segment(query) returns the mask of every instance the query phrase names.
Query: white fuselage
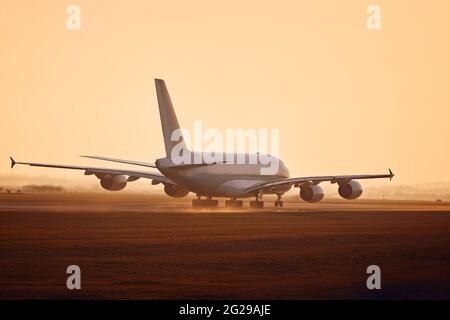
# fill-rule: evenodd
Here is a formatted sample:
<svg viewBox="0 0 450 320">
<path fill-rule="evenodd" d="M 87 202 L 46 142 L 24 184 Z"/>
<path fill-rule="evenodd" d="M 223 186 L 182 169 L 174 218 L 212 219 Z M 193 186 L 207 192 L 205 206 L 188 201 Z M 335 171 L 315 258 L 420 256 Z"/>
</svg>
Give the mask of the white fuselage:
<svg viewBox="0 0 450 320">
<path fill-rule="evenodd" d="M 255 195 L 246 193 L 247 188 L 258 183 L 272 181 L 289 177 L 289 171 L 282 161 L 277 158 L 272 156 L 275 161 L 278 161 L 277 170 L 272 174 L 264 174 L 262 168 L 267 167 L 258 160 L 251 164 L 249 155 L 245 155 L 245 163 L 221 163 L 198 166 L 191 166 L 175 165 L 170 158 L 161 158 L 156 161 L 157 168 L 166 176 L 176 183 L 181 185 L 189 189 L 189 191 L 205 196 L 226 197 L 249 197 Z M 272 193 L 284 193 L 290 189 L 285 187 L 282 189 L 278 189 Z"/>
</svg>

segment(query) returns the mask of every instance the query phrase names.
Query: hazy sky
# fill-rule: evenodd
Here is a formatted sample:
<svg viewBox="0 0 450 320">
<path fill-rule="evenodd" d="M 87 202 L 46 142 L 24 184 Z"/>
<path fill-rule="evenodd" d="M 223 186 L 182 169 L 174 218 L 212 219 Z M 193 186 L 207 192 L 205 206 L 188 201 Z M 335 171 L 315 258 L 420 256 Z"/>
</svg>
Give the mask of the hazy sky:
<svg viewBox="0 0 450 320">
<path fill-rule="evenodd" d="M 82 178 L 82 172 L 23 167 L 10 171 L 9 154 L 18 160 L 76 164 L 112 165 L 78 157 L 81 153 L 150 161 L 165 155 L 153 79 L 159 77 L 166 80 L 181 126 L 191 129 L 194 120 L 203 120 L 206 127 L 221 128 L 280 128 L 281 154 L 293 176 L 331 174 L 380 173 L 392 168 L 397 175 L 395 183 L 418 183 L 428 181 L 450 181 L 449 149 L 450 129 L 450 1 L 375 0 L 215 1 L 87 1 L 33 1 L 3 0 L 0 16 L 0 174 L 10 173 Z M 66 27 L 66 8 L 71 2 L 81 7 L 81 29 L 69 31 Z M 378 4 L 382 11 L 382 30 L 367 30 L 367 6 Z"/>
</svg>

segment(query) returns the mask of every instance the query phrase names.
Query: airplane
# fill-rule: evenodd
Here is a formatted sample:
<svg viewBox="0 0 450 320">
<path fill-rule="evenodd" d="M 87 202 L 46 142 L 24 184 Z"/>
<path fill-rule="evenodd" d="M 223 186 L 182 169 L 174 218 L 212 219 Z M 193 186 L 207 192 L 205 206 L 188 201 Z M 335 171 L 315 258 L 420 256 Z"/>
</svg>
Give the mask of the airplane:
<svg viewBox="0 0 450 320">
<path fill-rule="evenodd" d="M 225 201 L 225 207 L 243 208 L 243 198 L 256 198 L 249 203 L 251 208 L 264 208 L 264 202 L 261 197 L 265 194 L 277 195 L 277 199 L 274 203 L 275 207 L 283 207 L 282 196 L 293 187 L 299 189 L 299 195 L 302 200 L 312 203 L 322 200 L 324 196 L 324 191 L 319 184 L 323 182 L 328 182 L 338 185 L 338 194 L 345 199 L 355 199 L 361 196 L 363 191 L 361 184 L 355 180 L 386 178 L 393 179 L 394 173 L 389 169 L 388 173 L 382 174 L 339 175 L 329 176 L 290 177 L 289 170 L 281 160 L 275 157 L 279 161 L 278 170 L 272 174 L 261 174 L 262 162 L 252 163 L 231 163 L 223 162 L 184 164 L 177 164 L 172 160 L 171 153 L 176 144 L 181 144 L 187 150 L 182 135 L 178 141 L 173 141 L 172 133 L 180 128 L 165 82 L 160 79 L 155 79 L 155 83 L 166 156 L 151 163 L 97 156 L 81 156 L 87 158 L 157 169 L 160 172 L 153 172 L 137 170 L 119 169 L 112 169 L 97 167 L 50 164 L 46 163 L 20 162 L 10 157 L 12 169 L 15 165 L 26 165 L 40 167 L 82 170 L 85 175 L 95 175 L 100 181 L 101 186 L 106 190 L 115 191 L 124 189 L 128 183 L 140 179 L 150 179 L 152 185 L 163 184 L 165 193 L 170 197 L 179 198 L 185 197 L 191 192 L 197 195 L 192 201 L 193 207 L 218 207 L 218 200 L 212 198 L 230 198 Z M 189 151 L 191 157 L 196 156 L 196 152 Z M 245 159 L 249 159 L 252 154 L 244 154 Z M 235 157 L 236 153 L 230 156 Z"/>
</svg>

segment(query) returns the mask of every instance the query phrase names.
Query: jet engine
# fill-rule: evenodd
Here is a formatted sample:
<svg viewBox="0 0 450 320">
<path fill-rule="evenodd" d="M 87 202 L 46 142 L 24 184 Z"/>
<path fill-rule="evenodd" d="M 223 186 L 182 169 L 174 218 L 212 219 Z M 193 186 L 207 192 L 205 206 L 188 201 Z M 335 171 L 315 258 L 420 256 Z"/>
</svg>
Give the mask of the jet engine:
<svg viewBox="0 0 450 320">
<path fill-rule="evenodd" d="M 180 198 L 184 197 L 188 195 L 189 191 L 188 189 L 182 186 L 178 185 L 169 184 L 165 184 L 164 189 L 165 193 L 170 196 L 176 198 Z"/>
<path fill-rule="evenodd" d="M 110 191 L 116 191 L 121 190 L 125 188 L 127 184 L 128 177 L 124 175 L 105 175 L 100 179 L 100 183 L 103 188 Z"/>
<path fill-rule="evenodd" d="M 307 202 L 317 202 L 323 199 L 324 195 L 324 192 L 322 188 L 318 185 L 305 184 L 300 187 L 300 198 Z"/>
<path fill-rule="evenodd" d="M 362 191 L 363 193 L 362 187 L 359 182 L 351 180 L 344 183 L 339 183 L 339 185 L 338 192 L 341 197 L 347 199 L 355 199 L 362 195 Z"/>
</svg>

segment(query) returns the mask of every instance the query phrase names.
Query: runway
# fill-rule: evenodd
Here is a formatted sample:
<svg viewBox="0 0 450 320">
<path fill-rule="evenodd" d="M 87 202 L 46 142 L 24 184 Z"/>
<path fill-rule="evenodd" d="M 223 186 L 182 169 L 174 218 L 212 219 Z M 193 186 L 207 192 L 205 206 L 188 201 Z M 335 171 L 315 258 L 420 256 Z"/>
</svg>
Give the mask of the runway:
<svg viewBox="0 0 450 320">
<path fill-rule="evenodd" d="M 266 199 L 266 209 L 232 209 L 191 209 L 190 198 L 175 201 L 166 197 L 120 194 L 0 194 L 0 298 L 5 299 L 61 299 L 198 299 L 382 299 L 412 299 L 450 298 L 450 203 L 390 201 L 350 201 L 330 200 L 316 204 L 307 204 L 299 200 L 285 203 L 285 208 L 274 209 L 271 197 Z M 70 291 L 66 287 L 66 267 L 74 264 L 81 267 L 82 289 Z M 366 267 L 377 264 L 381 269 L 382 290 L 368 290 L 366 286 Z"/>
</svg>

